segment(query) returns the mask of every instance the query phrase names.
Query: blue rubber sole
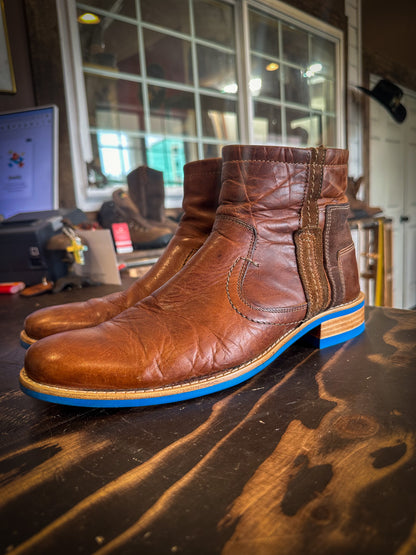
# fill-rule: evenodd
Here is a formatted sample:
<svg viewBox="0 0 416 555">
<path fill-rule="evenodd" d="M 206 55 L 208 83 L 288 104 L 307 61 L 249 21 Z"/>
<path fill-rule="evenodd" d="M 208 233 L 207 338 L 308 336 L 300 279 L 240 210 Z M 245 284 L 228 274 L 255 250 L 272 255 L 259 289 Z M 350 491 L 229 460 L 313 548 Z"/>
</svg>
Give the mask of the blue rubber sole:
<svg viewBox="0 0 416 555">
<path fill-rule="evenodd" d="M 54 403 L 73 406 L 107 408 L 139 407 L 165 404 L 184 401 L 211 394 L 236 386 L 256 375 L 278 358 L 284 351 L 301 338 L 320 327 L 324 323 L 335 319 L 339 319 L 358 312 L 365 306 L 363 298 L 359 303 L 332 311 L 328 311 L 317 317 L 293 332 L 290 338 L 283 343 L 272 355 L 257 366 L 251 368 L 235 377 L 230 373 L 230 379 L 211 385 L 203 386 L 203 379 L 199 388 L 197 382 L 185 385 L 182 391 L 169 393 L 169 390 L 181 389 L 183 386 L 171 387 L 165 387 L 167 394 L 154 394 L 153 390 L 147 393 L 142 390 L 137 392 L 137 398 L 133 398 L 134 392 L 126 391 L 130 398 L 122 398 L 123 392 L 111 391 L 113 392 L 99 391 L 93 392 L 95 398 L 91 398 L 90 392 L 79 390 L 72 390 L 71 396 L 59 395 L 61 388 L 49 387 L 49 389 L 56 390 L 56 394 L 50 394 L 40 390 L 48 387 L 30 380 L 22 369 L 20 386 L 23 392 L 32 397 L 40 400 Z M 364 321 L 358 325 L 346 331 L 319 339 L 312 336 L 308 337 L 308 341 L 321 349 L 345 342 L 360 335 L 365 329 Z M 121 398 L 114 398 L 117 394 Z M 25 384 L 31 384 L 28 388 Z M 86 396 L 82 397 L 83 392 Z"/>
</svg>

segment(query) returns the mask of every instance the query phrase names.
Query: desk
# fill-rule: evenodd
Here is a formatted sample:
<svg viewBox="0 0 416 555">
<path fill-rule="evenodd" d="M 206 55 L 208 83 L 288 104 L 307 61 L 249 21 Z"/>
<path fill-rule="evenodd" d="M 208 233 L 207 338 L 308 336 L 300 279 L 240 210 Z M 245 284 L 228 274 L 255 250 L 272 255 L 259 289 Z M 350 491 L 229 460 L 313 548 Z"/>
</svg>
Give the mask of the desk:
<svg viewBox="0 0 416 555">
<path fill-rule="evenodd" d="M 367 308 L 367 329 L 363 335 L 343 345 L 320 351 L 297 343 L 257 377 L 233 389 L 192 401 L 159 407 L 114 410 L 68 407 L 40 402 L 19 392 L 17 377 L 25 356 L 17 338 L 25 315 L 42 306 L 99 296 L 117 289 L 110 285 L 28 299 L 4 296 L 0 298 L 1 361 L 0 532 L 1 553 L 46 554 L 106 553 L 129 554 L 166 554 L 170 553 L 244 555 L 347 555 L 415 555 L 416 549 L 416 312 L 378 308 Z"/>
</svg>

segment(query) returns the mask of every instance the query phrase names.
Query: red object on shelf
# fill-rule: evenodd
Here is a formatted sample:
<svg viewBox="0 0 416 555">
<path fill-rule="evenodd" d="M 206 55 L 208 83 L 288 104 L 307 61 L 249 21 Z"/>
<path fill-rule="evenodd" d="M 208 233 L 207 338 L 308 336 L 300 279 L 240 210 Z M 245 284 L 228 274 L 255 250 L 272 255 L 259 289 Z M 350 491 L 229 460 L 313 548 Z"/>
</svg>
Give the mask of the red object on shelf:
<svg viewBox="0 0 416 555">
<path fill-rule="evenodd" d="M 19 281 L 20 282 L 6 282 L 0 283 L 0 294 L 13 294 L 17 293 L 25 288 L 25 284 L 23 282 Z"/>
</svg>

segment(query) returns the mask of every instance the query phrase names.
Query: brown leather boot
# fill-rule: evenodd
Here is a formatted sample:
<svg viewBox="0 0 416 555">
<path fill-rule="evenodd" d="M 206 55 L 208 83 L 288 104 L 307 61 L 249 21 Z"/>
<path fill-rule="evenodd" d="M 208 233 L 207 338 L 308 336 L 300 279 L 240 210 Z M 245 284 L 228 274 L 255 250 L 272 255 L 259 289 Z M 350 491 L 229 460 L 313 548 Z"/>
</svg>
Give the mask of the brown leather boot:
<svg viewBox="0 0 416 555">
<path fill-rule="evenodd" d="M 218 158 L 187 163 L 184 168 L 184 186 L 183 215 L 177 231 L 175 235 L 157 262 L 148 272 L 125 291 L 86 301 L 45 308 L 37 311 L 27 317 L 21 336 L 21 341 L 25 347 L 44 337 L 69 330 L 91 327 L 110 319 L 147 296 L 167 281 L 186 264 L 188 260 L 201 246 L 211 231 L 218 202 L 221 180 L 222 159 Z"/>
<path fill-rule="evenodd" d="M 342 342 L 361 333 L 364 327 L 364 300 L 360 292 L 354 247 L 347 222 L 348 208 L 345 195 L 348 151 L 333 149 L 305 149 L 251 146 L 228 146 L 223 149 L 223 183 L 213 231 L 200 250 L 184 268 L 154 294 L 111 320 L 88 330 L 73 331 L 43 339 L 28 350 L 20 379 L 23 390 L 34 397 L 65 404 L 111 407 L 168 403 L 207 394 L 238 384 L 260 371 L 300 337 L 313 333 L 320 347 Z"/>
<path fill-rule="evenodd" d="M 166 217 L 164 205 L 165 199 L 165 190 L 163 172 L 144 166 L 140 166 L 127 175 L 128 188 L 130 197 L 147 221 L 156 224 L 168 226 L 171 230 L 175 231 L 177 224 Z"/>
</svg>

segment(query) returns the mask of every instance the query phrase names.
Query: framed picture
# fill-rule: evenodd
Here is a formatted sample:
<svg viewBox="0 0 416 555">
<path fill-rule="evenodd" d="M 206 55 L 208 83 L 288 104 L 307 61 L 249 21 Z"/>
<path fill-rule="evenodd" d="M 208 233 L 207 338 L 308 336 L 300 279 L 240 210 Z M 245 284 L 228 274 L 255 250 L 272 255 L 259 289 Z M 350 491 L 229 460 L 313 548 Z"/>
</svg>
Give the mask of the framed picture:
<svg viewBox="0 0 416 555">
<path fill-rule="evenodd" d="M 5 15 L 4 1 L 0 0 L 0 74 L 0 93 L 16 93 L 16 86 L 14 72 L 12 62 Z"/>
</svg>

